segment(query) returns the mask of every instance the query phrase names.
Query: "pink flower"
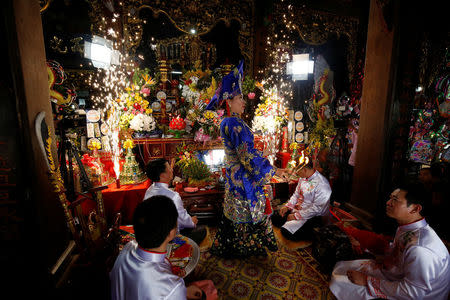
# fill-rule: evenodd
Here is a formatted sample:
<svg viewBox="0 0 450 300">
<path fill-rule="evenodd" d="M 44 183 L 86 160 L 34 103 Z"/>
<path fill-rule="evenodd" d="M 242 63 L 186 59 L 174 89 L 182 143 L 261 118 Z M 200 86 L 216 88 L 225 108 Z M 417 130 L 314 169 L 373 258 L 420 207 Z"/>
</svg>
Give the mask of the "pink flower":
<svg viewBox="0 0 450 300">
<path fill-rule="evenodd" d="M 196 132 L 194 140 L 200 142 L 204 142 L 212 140 L 210 136 L 203 133 L 203 128 L 201 128 Z"/>
<path fill-rule="evenodd" d="M 148 96 L 150 93 L 150 89 L 146 87 L 143 87 L 140 92 L 142 94 L 144 94 L 144 96 Z"/>
<path fill-rule="evenodd" d="M 249 93 L 247 94 L 249 95 L 247 95 L 250 100 L 251 98 L 251 100 L 255 98 L 255 93 L 251 92 Z"/>
</svg>

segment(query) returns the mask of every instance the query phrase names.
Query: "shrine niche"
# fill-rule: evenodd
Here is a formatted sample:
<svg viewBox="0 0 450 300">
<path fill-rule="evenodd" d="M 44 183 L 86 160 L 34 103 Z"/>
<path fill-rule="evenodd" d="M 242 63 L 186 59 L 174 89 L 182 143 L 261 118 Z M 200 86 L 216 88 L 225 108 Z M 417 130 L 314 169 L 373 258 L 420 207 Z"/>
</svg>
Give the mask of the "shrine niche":
<svg viewBox="0 0 450 300">
<path fill-rule="evenodd" d="M 178 28 L 171 20 L 169 16 L 163 13 L 155 14 L 149 7 L 143 7 L 139 13 L 140 19 L 142 19 L 144 24 L 140 41 L 135 51 L 136 60 L 141 67 L 148 67 L 153 70 L 158 66 L 158 62 L 165 61 L 167 66 L 177 73 L 184 69 L 191 69 L 197 65 L 210 70 L 216 59 L 216 48 L 214 44 L 206 41 L 198 35 L 190 32 L 186 33 Z"/>
<path fill-rule="evenodd" d="M 196 60 L 204 60 L 205 68 L 209 65 L 215 65 L 237 63 L 237 61 L 218 61 L 215 47 L 207 38 L 217 25 L 222 23 L 226 27 L 238 30 L 236 44 L 245 60 L 245 67 L 249 72 L 253 72 L 254 28 L 252 20 L 254 13 L 254 1 L 247 0 L 243 1 L 230 1 L 218 0 L 205 2 L 197 0 L 191 1 L 180 0 L 176 1 L 155 1 L 135 0 L 121 2 L 111 9 L 109 13 L 120 15 L 120 24 L 123 41 L 123 50 L 131 56 L 138 55 L 145 45 L 149 45 L 149 38 L 155 52 L 154 59 L 158 60 L 165 58 L 181 64 L 194 66 Z M 101 32 L 102 19 L 98 17 L 107 10 L 104 1 L 91 1 L 92 8 L 91 15 L 93 22 L 92 33 Z M 166 36 L 160 35 L 152 40 L 147 34 L 149 21 L 158 19 L 165 20 L 164 28 L 170 28 Z"/>
</svg>

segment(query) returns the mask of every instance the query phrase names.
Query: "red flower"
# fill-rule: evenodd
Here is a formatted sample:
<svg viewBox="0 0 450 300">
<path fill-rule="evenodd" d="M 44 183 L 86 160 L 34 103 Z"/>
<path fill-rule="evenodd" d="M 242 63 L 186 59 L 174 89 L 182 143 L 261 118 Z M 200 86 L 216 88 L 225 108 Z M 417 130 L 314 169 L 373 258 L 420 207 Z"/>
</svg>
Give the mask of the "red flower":
<svg viewBox="0 0 450 300">
<path fill-rule="evenodd" d="M 173 130 L 182 130 L 186 127 L 186 123 L 185 123 L 184 119 L 183 119 L 179 117 L 175 117 L 177 118 L 172 119 L 169 124 L 169 128 Z"/>
</svg>

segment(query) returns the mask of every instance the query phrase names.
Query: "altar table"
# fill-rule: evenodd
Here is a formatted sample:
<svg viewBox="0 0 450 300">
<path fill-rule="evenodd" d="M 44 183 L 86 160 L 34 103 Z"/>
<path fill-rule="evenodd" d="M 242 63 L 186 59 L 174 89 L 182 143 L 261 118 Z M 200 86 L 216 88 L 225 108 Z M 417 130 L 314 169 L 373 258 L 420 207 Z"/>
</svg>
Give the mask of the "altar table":
<svg viewBox="0 0 450 300">
<path fill-rule="evenodd" d="M 150 180 L 148 179 L 141 184 L 133 185 L 123 185 L 119 188 L 116 188 L 116 183 L 110 184 L 106 190 L 102 190 L 105 213 L 108 222 L 111 222 L 116 214 L 120 212 L 122 215 L 122 224 L 131 224 L 134 211 L 137 205 L 142 202 L 146 191 L 151 184 Z M 82 203 L 83 213 L 87 215 L 91 209 L 95 209 L 96 205 L 92 200 L 88 199 Z"/>
<path fill-rule="evenodd" d="M 111 223 L 117 213 L 121 213 L 122 217 L 122 224 L 131 224 L 134 211 L 137 205 L 142 202 L 146 191 L 151 184 L 150 180 L 147 180 L 142 183 L 135 185 L 122 185 L 117 189 L 115 183 L 110 184 L 106 190 L 102 190 L 105 213 L 108 223 Z M 185 207 L 191 215 L 197 215 L 200 219 L 210 217 L 215 220 L 220 213 L 222 208 L 223 198 L 224 191 L 213 189 L 211 190 L 201 191 L 194 193 L 187 193 L 181 190 L 180 195 L 183 201 Z M 284 183 L 272 183 L 273 187 L 274 198 L 279 198 L 286 201 L 295 190 L 296 182 Z M 82 203 L 83 214 L 88 215 L 91 210 L 96 208 L 94 201 L 88 199 Z M 211 212 L 211 216 L 207 213 Z"/>
</svg>

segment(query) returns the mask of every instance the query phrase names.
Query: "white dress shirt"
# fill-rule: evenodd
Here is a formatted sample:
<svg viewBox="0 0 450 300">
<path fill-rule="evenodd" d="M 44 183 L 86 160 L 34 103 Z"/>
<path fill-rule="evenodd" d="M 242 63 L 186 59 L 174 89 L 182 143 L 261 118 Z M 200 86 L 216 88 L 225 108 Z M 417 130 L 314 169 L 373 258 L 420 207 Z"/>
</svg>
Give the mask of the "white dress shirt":
<svg viewBox="0 0 450 300">
<path fill-rule="evenodd" d="M 147 190 L 144 197 L 144 201 L 148 199 L 153 196 L 162 195 L 172 199 L 177 209 L 178 213 L 178 230 L 181 230 L 185 228 L 194 228 L 195 226 L 190 215 L 187 212 L 183 205 L 182 199 L 178 193 L 168 188 L 168 184 L 159 182 L 154 182 Z"/>
<path fill-rule="evenodd" d="M 316 170 L 309 178 L 300 178 L 295 191 L 286 205 L 292 212 L 297 220 L 287 221 L 282 227 L 286 229 L 293 234 L 303 226 L 306 222 L 308 220 L 316 216 L 325 216 L 329 214 L 329 205 L 331 193 L 331 188 L 327 179 Z"/>
<path fill-rule="evenodd" d="M 111 295 L 113 300 L 158 300 L 162 299 L 166 300 L 186 300 L 186 287 L 183 279 L 172 273 L 171 266 L 166 257 L 166 253 L 159 253 L 147 251 L 139 247 L 136 241 L 131 241 L 125 245 L 119 255 L 110 274 L 111 284 Z"/>
<path fill-rule="evenodd" d="M 338 262 L 333 270 L 330 288 L 334 295 L 339 299 L 371 299 L 375 298 L 400 299 L 446 300 L 450 290 L 450 270 L 448 250 L 432 228 L 428 225 L 424 218 L 416 222 L 398 227 L 395 237 L 389 252 L 382 263 L 378 263 L 373 260 L 359 260 Z M 347 270 L 357 270 L 367 274 L 367 286 L 356 285 L 349 281 L 347 274 Z"/>
</svg>

